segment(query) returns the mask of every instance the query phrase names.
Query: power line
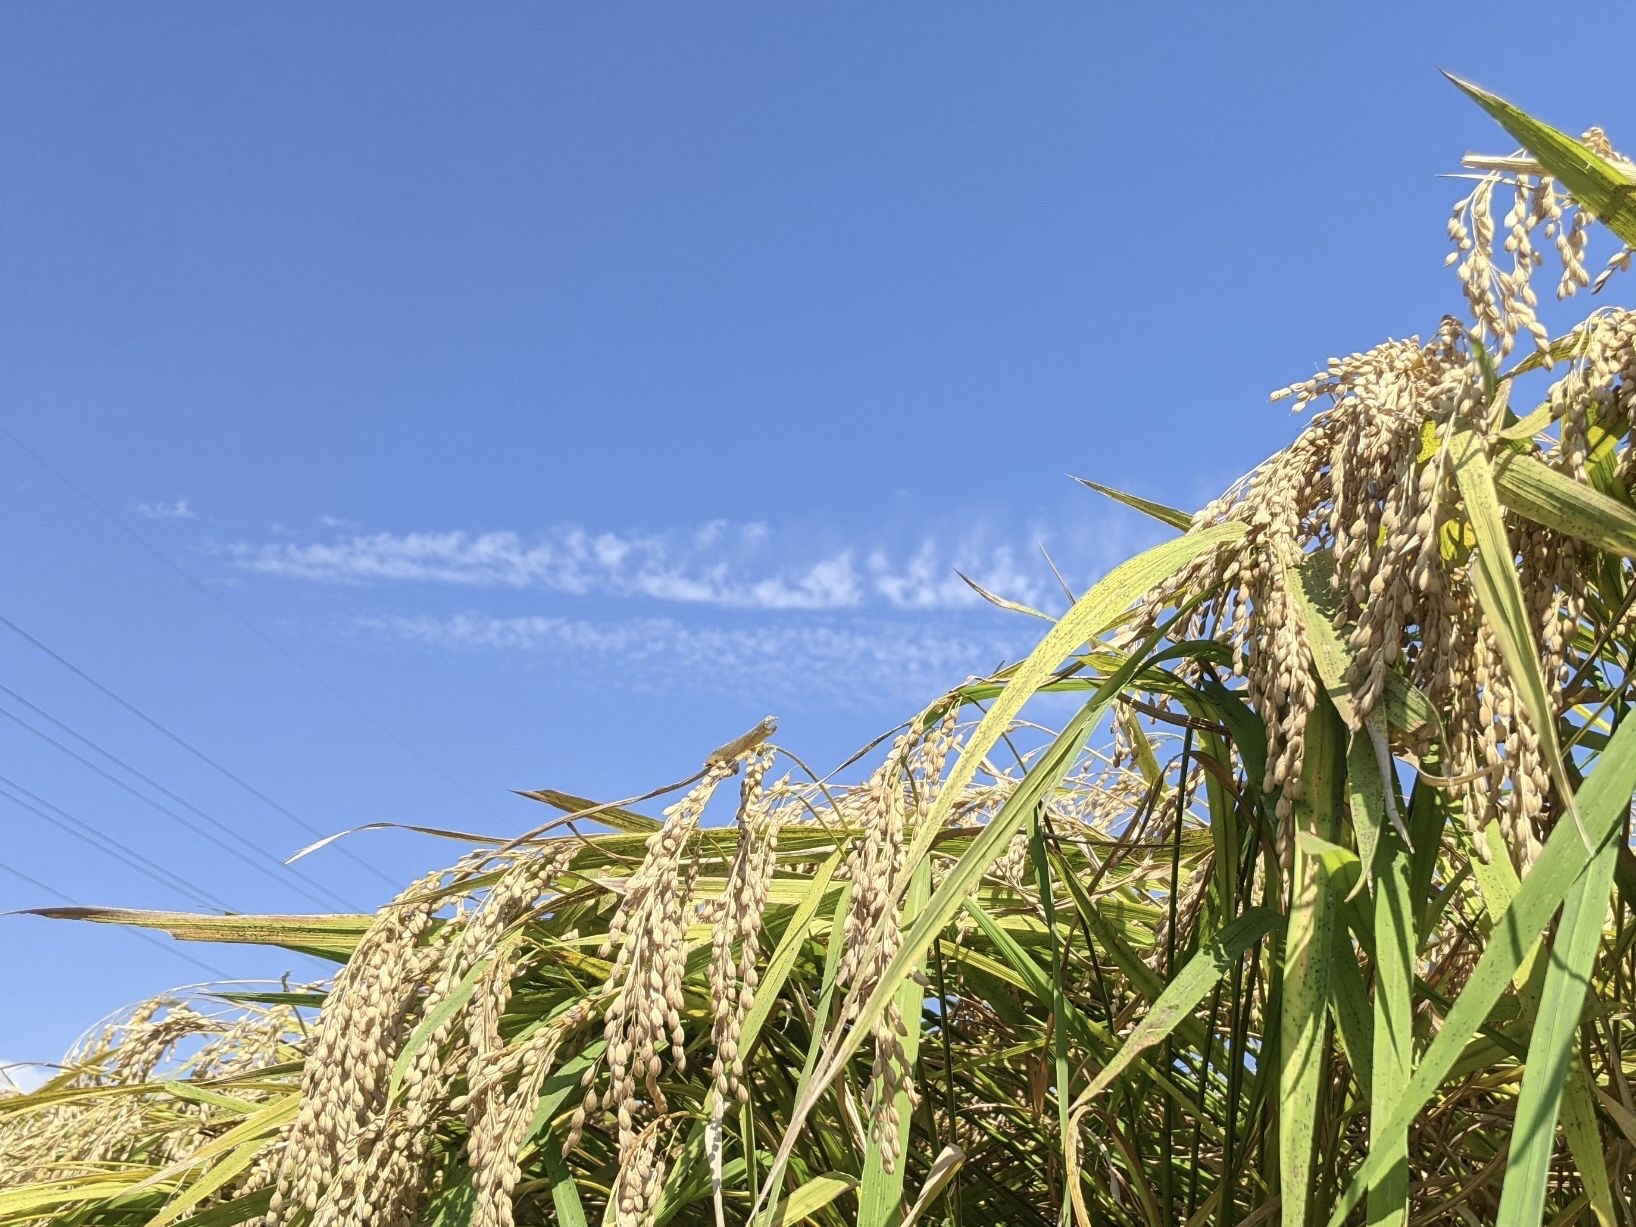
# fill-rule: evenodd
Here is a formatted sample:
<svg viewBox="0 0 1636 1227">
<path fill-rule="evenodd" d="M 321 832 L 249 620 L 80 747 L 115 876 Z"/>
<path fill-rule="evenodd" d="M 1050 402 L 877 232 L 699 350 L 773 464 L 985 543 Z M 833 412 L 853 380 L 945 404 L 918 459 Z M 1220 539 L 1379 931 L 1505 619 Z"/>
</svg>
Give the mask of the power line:
<svg viewBox="0 0 1636 1227">
<path fill-rule="evenodd" d="M 8 687 L 0 683 L 0 692 L 10 697 L 152 788 L 198 816 L 215 828 L 276 864 L 282 869 L 328 895 L 344 907 L 360 910 L 356 904 L 319 883 L 304 872 L 289 865 L 271 851 L 181 797 Z M 90 768 L 152 806 L 152 801 L 109 774 L 100 770 L 59 743 L 1 707 L 0 713 Z M 178 821 L 184 821 L 164 808 L 155 806 Z"/>
<path fill-rule="evenodd" d="M 139 800 L 281 885 L 291 888 L 312 902 L 327 908 L 338 902 L 343 909 L 353 907 L 342 898 L 318 883 L 312 884 L 332 898 L 327 903 L 322 896 L 285 879 L 262 864 L 193 822 L 142 793 L 6 709 L 0 707 L 0 716 L 13 722 Z M 246 844 L 262 854 L 280 869 L 287 870 L 292 876 L 311 881 L 306 875 L 284 864 L 276 856 L 245 839 Z"/>
<path fill-rule="evenodd" d="M 206 586 L 70 478 L 1 424 L 0 433 L 116 526 L 266 645 L 397 746 L 427 772 L 491 813 L 496 813 L 493 807 L 406 741 L 371 712 L 344 693 Z"/>
<path fill-rule="evenodd" d="M 234 978 L 231 974 L 158 939 L 143 929 L 127 927 L 127 931 L 168 954 L 199 967 L 219 980 L 230 980 Z M 70 906 L 80 907 L 85 906 L 61 891 L 0 860 L 0 869 L 31 886 L 52 895 Z"/>
<path fill-rule="evenodd" d="M 29 811 L 52 825 L 68 832 L 94 848 L 120 861 L 169 889 L 174 890 L 206 907 L 228 912 L 236 910 L 230 904 L 111 836 L 48 801 L 6 776 L 0 775 L 0 796 Z M 8 792 L 7 788 L 20 792 L 31 800 L 22 800 Z"/>
<path fill-rule="evenodd" d="M 0 623 L 53 660 L 200 761 L 206 764 L 245 791 L 313 835 L 323 838 L 329 834 L 297 815 L 165 726 L 1 614 Z M 375 866 L 344 847 L 338 847 L 338 851 L 395 889 L 400 885 Z"/>
</svg>

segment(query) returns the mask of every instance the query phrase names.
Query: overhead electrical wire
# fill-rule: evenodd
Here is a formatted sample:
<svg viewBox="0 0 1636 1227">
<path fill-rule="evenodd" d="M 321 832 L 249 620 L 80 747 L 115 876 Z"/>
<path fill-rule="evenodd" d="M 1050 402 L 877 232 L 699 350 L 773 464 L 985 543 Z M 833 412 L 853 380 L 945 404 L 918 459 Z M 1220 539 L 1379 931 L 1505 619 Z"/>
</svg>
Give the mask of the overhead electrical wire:
<svg viewBox="0 0 1636 1227">
<path fill-rule="evenodd" d="M 389 727 L 376 715 L 344 693 L 195 577 L 11 431 L 0 424 L 0 433 L 118 528 L 279 655 L 397 746 L 427 772 L 491 813 L 497 813 L 491 804 L 478 796 Z"/>
<path fill-rule="evenodd" d="M 207 765 L 248 793 L 314 836 L 324 838 L 329 834 L 291 811 L 120 695 L 5 616 L 0 614 L 0 624 L 5 627 L 194 757 Z M 339 847 L 340 853 L 367 870 L 382 881 L 395 889 L 400 885 L 377 867 L 348 849 Z"/>
<path fill-rule="evenodd" d="M 260 854 L 293 876 L 330 895 L 333 900 L 347 907 L 357 909 L 358 905 L 326 887 L 301 870 L 295 868 L 269 849 L 206 812 L 117 756 L 95 741 L 76 730 L 7 686 L 0 684 L 0 694 L 4 694 L 153 789 L 194 814 L 232 839 Z M 25 728 L 55 745 L 66 753 L 73 753 L 35 729 L 25 724 Z M 0 707 L 0 713 L 16 721 L 17 717 Z M 121 784 L 128 791 L 135 791 Z"/>
<path fill-rule="evenodd" d="M 227 912 L 236 910 L 231 905 L 209 891 L 40 796 L 9 777 L 0 773 L 0 797 L 24 809 L 133 869 L 144 876 L 206 908 Z M 13 795 L 13 790 L 23 797 Z"/>
<path fill-rule="evenodd" d="M 276 868 L 272 869 L 194 822 L 146 795 L 5 708 L 0 707 L 0 716 L 11 721 L 145 804 L 176 822 L 258 872 L 285 887 L 293 890 L 320 907 L 328 908 L 337 905 L 350 911 L 355 906 L 304 873 L 286 865 L 272 853 L 224 827 L 239 840 L 258 852 Z M 316 891 L 300 885 L 299 881 L 310 882 Z M 214 825 L 223 826 L 216 819 L 209 819 Z M 274 869 L 288 873 L 287 877 Z"/>
</svg>

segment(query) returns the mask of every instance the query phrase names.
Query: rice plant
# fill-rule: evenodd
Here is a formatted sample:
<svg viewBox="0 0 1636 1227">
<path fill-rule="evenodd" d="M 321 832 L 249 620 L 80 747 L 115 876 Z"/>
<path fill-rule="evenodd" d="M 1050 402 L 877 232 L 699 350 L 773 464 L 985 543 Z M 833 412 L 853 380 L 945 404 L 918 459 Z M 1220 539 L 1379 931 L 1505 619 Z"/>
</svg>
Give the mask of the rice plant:
<svg viewBox="0 0 1636 1227">
<path fill-rule="evenodd" d="M 270 943 L 334 960 L 328 983 L 258 992 L 207 989 L 151 1003 L 93 1032 L 40 1090 L 0 1095 L 0 1224 L 302 1225 L 777 1224 L 1367 1224 L 1636 1222 L 1636 1053 L 1630 1058 L 1636 874 L 1627 828 L 1636 781 L 1636 722 L 1628 723 L 1636 607 L 1636 312 L 1606 306 L 1555 338 L 1538 315 L 1535 276 L 1549 265 L 1560 298 L 1605 282 L 1586 266 L 1594 224 L 1636 245 L 1636 170 L 1595 130 L 1575 140 L 1460 82 L 1523 146 L 1522 153 L 1468 160 L 1470 186 L 1447 227 L 1465 317 L 1342 359 L 1275 394 L 1311 415 L 1293 442 L 1194 515 L 1115 492 L 1177 533 L 1103 577 L 1017 666 L 942 694 L 861 758 L 864 776 L 814 780 L 761 732 L 732 742 L 659 814 L 542 790 L 542 827 L 521 838 L 484 841 L 371 916 L 248 917 L 63 908 L 53 915 L 159 929 L 186 940 Z M 1062 728 L 1042 729 L 1029 705 L 1042 694 L 1075 701 Z"/>
</svg>

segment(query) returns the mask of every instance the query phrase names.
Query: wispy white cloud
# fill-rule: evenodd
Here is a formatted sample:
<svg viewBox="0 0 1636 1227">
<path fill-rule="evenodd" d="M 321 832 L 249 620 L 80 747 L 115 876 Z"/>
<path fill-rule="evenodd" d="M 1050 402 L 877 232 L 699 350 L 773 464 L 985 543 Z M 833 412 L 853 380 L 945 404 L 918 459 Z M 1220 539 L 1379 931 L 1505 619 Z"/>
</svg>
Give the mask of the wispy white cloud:
<svg viewBox="0 0 1636 1227">
<path fill-rule="evenodd" d="M 1040 572 L 1046 569 L 1042 559 L 1028 572 L 1018 565 L 1011 548 L 1003 546 L 991 550 L 979 566 L 954 564 L 940 552 L 935 542 L 927 539 L 905 563 L 898 564 L 879 550 L 870 555 L 867 564 L 873 586 L 894 608 L 916 610 L 955 607 L 977 603 L 980 599 L 959 573 L 968 574 L 990 591 L 1021 601 L 1039 601 L 1042 590 Z"/>
<path fill-rule="evenodd" d="M 943 532 L 891 547 L 872 542 L 816 547 L 759 523 L 712 522 L 659 532 L 611 532 L 570 525 L 526 536 L 515 531 L 366 533 L 336 527 L 328 539 L 277 539 L 221 547 L 235 573 L 329 585 L 441 587 L 431 609 L 393 609 L 344 622 L 349 633 L 425 651 L 488 654 L 591 680 L 610 677 L 659 693 L 678 690 L 820 697 L 830 705 L 878 708 L 881 701 L 913 704 L 1028 652 L 1045 628 L 1034 620 L 989 609 L 957 571 L 999 595 L 1047 610 L 1062 608 L 1063 595 L 1036 543 L 1047 535 L 1040 525 L 967 523 L 955 538 Z M 1113 562 L 1151 542 L 1141 536 L 1162 531 L 1091 517 L 1058 534 L 1051 552 L 1074 586 L 1087 585 Z M 540 594 L 558 597 L 542 610 Z"/>
<path fill-rule="evenodd" d="M 982 600 L 955 574 L 958 568 L 994 592 L 1033 604 L 1049 593 L 1052 581 L 1042 560 L 1024 566 L 1012 545 L 991 546 L 980 540 L 952 547 L 928 538 L 907 556 L 885 549 L 840 548 L 809 561 L 775 557 L 771 532 L 764 523 L 733 525 L 717 519 L 691 532 L 640 534 L 597 532 L 571 525 L 529 538 L 513 531 L 346 534 L 328 542 L 239 544 L 226 547 L 236 567 L 264 575 L 332 584 L 403 582 L 544 591 L 583 596 L 643 597 L 662 602 L 730 609 L 824 611 L 879 609 L 923 611 L 972 607 Z"/>
<path fill-rule="evenodd" d="M 620 667 L 622 677 L 662 689 L 684 678 L 690 685 L 711 684 L 731 690 L 749 685 L 770 693 L 780 689 L 833 696 L 866 695 L 871 703 L 885 697 L 915 702 L 1025 652 L 1039 632 L 1024 619 L 1014 619 L 984 631 L 963 624 L 853 617 L 837 622 L 726 627 L 688 625 L 670 618 L 646 618 L 608 623 L 549 616 L 493 616 L 474 611 L 444 617 L 390 615 L 359 618 L 352 623 L 354 630 L 387 640 L 437 649 L 532 655 L 589 668 Z"/>
<path fill-rule="evenodd" d="M 197 518 L 186 498 L 179 498 L 173 502 L 168 503 L 163 501 L 137 503 L 133 509 L 139 514 L 150 519 L 188 520 Z"/>
</svg>

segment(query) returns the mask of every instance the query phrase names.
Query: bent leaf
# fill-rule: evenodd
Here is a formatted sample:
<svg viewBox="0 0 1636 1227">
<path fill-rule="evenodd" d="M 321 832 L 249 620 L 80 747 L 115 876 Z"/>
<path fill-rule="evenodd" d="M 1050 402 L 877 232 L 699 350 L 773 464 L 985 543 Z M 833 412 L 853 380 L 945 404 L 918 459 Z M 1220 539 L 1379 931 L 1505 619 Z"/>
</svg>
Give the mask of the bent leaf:
<svg viewBox="0 0 1636 1227">
<path fill-rule="evenodd" d="M 1500 457 L 1493 468 L 1501 503 L 1528 519 L 1625 558 L 1636 558 L 1636 514 L 1616 500 L 1549 467 L 1536 456 L 1512 454 Z"/>
</svg>

